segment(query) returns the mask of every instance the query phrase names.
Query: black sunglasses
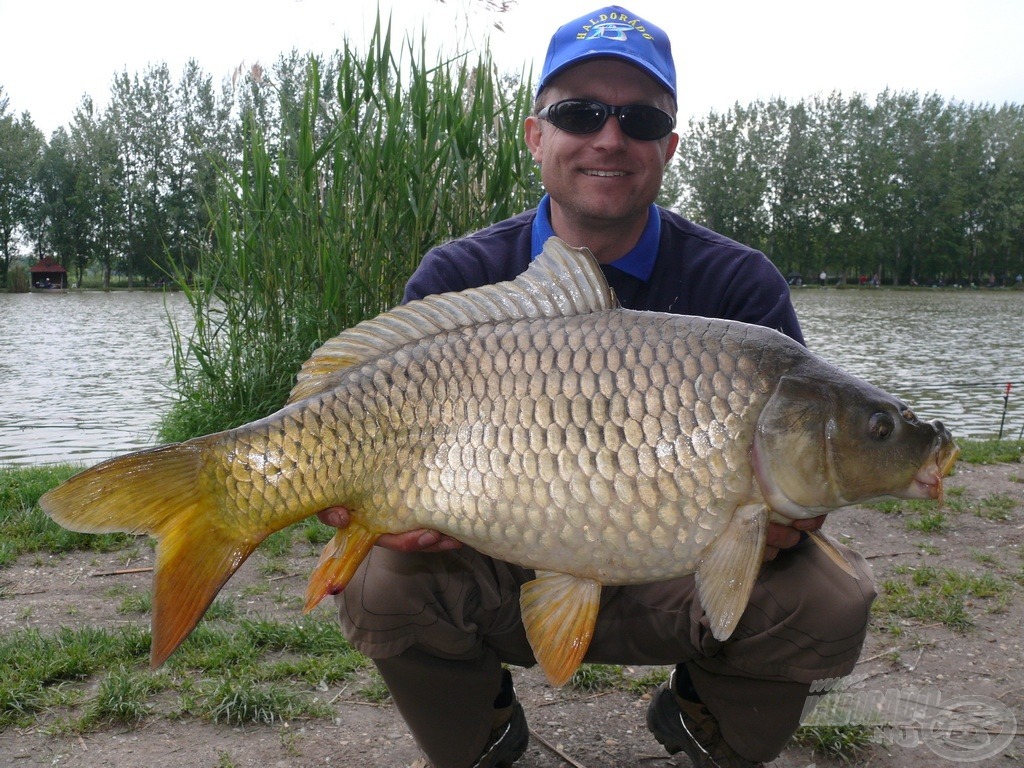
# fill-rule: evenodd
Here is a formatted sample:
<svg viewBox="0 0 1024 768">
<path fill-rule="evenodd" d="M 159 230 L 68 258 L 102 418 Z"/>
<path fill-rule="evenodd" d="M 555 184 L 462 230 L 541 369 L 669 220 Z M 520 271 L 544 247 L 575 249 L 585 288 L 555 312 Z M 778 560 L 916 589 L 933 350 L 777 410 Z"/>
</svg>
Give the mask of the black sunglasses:
<svg viewBox="0 0 1024 768">
<path fill-rule="evenodd" d="M 587 134 L 599 131 L 611 115 L 618 118 L 620 128 L 627 137 L 643 141 L 651 141 L 663 138 L 673 131 L 675 123 L 674 116 L 652 106 L 638 104 L 615 106 L 591 99 L 567 99 L 549 104 L 538 113 L 538 117 L 551 123 L 561 130 L 575 134 Z"/>
</svg>

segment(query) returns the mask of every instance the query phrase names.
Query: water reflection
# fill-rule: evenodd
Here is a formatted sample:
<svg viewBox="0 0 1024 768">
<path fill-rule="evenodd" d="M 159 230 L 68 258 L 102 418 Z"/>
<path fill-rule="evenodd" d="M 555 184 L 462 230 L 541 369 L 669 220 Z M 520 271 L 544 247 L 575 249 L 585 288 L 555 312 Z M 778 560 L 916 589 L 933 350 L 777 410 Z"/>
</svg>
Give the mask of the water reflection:
<svg viewBox="0 0 1024 768">
<path fill-rule="evenodd" d="M 181 322 L 191 322 L 187 303 L 182 295 L 145 292 L 89 292 L 0 294 L 0 464 L 50 463 L 68 461 L 90 464 L 117 454 L 152 446 L 159 418 L 169 405 L 173 378 L 168 312 Z"/>
<path fill-rule="evenodd" d="M 32 464 L 70 461 L 89 465 L 111 456 L 153 445 L 159 419 L 169 406 L 173 376 L 168 312 L 186 327 L 190 321 L 188 306 L 182 295 L 139 292 L 73 292 L 58 294 L 0 294 L 0 464 Z M 1024 423 L 1024 294 L 1017 292 L 905 292 L 806 288 L 793 293 L 810 348 L 848 370 L 906 399 L 924 419 L 941 418 L 961 437 L 994 437 L 999 429 L 1006 382 L 1014 382 L 1006 417 L 1006 437 L 1017 437 Z"/>
<path fill-rule="evenodd" d="M 953 292 L 810 289 L 795 289 L 793 295 L 809 347 L 829 360 L 906 400 L 923 419 L 941 418 L 957 436 L 981 438 L 996 437 L 1003 414 L 1006 383 L 1014 383 L 1006 411 L 1004 438 L 1016 438 L 1024 423 L 1024 293 L 992 290 Z"/>
</svg>

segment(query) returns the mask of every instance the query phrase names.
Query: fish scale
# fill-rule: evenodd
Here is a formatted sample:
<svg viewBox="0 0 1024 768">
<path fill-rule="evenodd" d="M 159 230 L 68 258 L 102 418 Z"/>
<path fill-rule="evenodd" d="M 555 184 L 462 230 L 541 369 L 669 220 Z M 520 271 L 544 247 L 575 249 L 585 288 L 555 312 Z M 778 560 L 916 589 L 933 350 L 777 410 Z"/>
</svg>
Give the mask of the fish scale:
<svg viewBox="0 0 1024 768">
<path fill-rule="evenodd" d="M 747 341 L 747 326 L 722 324 L 713 343 L 707 328 L 677 317 L 650 314 L 638 324 L 632 314 L 618 309 L 609 314 L 492 324 L 420 340 L 353 372 L 345 385 L 323 395 L 320 407 L 300 410 L 317 418 L 286 417 L 279 431 L 266 424 L 240 433 L 224 460 L 234 467 L 228 491 L 257 516 L 283 502 L 290 509 L 314 510 L 339 503 L 360 511 L 365 527 L 382 530 L 409 527 L 433 527 L 477 548 L 533 568 L 562 569 L 609 584 L 646 582 L 694 569 L 704 548 L 728 521 L 733 508 L 757 499 L 745 454 L 758 404 L 769 396 L 769 375 L 728 390 L 714 384 L 724 368 L 735 371 L 735 356 L 757 357 L 761 348 Z M 286 488 L 265 481 L 266 469 L 256 473 L 244 457 L 257 457 L 293 477 Z M 339 446 L 334 462 L 319 462 L 303 453 L 307 444 Z M 651 380 L 682 394 L 679 400 L 650 396 Z M 679 349 L 701 349 L 697 370 L 678 357 Z M 336 482 L 324 481 L 320 475 L 327 464 L 337 465 Z M 630 546 L 630 533 L 648 538 L 654 546 Z M 501 354 L 501 339 L 516 339 L 514 354 Z M 409 418 L 412 393 L 425 420 Z M 260 487 L 241 488 L 238 477 L 256 477 Z M 695 457 L 706 451 L 709 459 L 695 475 Z M 723 442 L 730 430 L 741 439 Z M 690 367 L 692 388 L 683 383 Z"/>
<path fill-rule="evenodd" d="M 601 585 L 641 583 L 696 573 L 698 593 L 715 637 L 726 640 L 741 616 L 763 556 L 769 519 L 783 523 L 882 495 L 939 498 L 942 478 L 955 460 L 956 446 L 940 422 L 922 423 L 902 402 L 834 368 L 776 331 L 743 323 L 620 309 L 590 253 L 552 238 L 534 264 L 515 281 L 424 299 L 360 324 L 325 343 L 303 366 L 287 405 L 276 414 L 232 430 L 111 460 L 91 468 L 44 495 L 39 503 L 56 521 L 77 531 L 144 531 L 157 537 L 151 662 L 158 666 L 190 632 L 227 579 L 265 536 L 330 506 L 346 506 L 352 519 L 326 547 L 307 587 L 307 609 L 345 586 L 380 535 L 431 527 L 499 559 L 536 570 L 536 578 L 521 587 L 522 617 L 531 646 L 552 683 L 562 684 L 581 661 L 596 622 Z M 820 541 L 841 568 L 845 565 L 833 546 Z"/>
</svg>

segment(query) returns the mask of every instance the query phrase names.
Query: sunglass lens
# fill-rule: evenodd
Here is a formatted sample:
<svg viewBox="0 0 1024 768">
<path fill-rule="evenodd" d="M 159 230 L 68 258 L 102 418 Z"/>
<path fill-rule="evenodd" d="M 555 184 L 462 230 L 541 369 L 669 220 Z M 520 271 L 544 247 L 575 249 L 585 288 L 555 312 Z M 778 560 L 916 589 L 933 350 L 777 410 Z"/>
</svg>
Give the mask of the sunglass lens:
<svg viewBox="0 0 1024 768">
<path fill-rule="evenodd" d="M 604 123 L 607 113 L 601 104 L 595 102 L 579 100 L 568 100 L 555 104 L 550 111 L 549 118 L 560 129 L 573 133 L 590 133 L 598 130 Z"/>
<path fill-rule="evenodd" d="M 672 117 L 658 108 L 642 105 L 631 105 L 623 109 L 620 116 L 620 124 L 624 133 L 637 140 L 654 140 L 662 138 L 671 132 L 673 125 Z"/>
</svg>

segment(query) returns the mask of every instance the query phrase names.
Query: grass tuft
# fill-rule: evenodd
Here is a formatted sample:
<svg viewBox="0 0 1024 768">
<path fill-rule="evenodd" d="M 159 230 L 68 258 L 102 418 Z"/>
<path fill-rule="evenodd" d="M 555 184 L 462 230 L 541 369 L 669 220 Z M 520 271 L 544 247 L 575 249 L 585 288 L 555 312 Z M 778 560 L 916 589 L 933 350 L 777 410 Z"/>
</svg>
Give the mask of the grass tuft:
<svg viewBox="0 0 1024 768">
<path fill-rule="evenodd" d="M 88 702 L 83 715 L 74 728 L 83 733 L 103 725 L 135 726 L 149 714 L 152 708 L 148 701 L 150 694 L 161 687 L 154 676 L 146 671 L 119 667 L 108 673 L 100 682 L 96 695 Z"/>
<path fill-rule="evenodd" d="M 625 681 L 624 669 L 621 665 L 601 664 L 592 664 L 588 663 L 580 666 L 573 674 L 568 683 L 569 687 L 577 691 L 591 693 L 624 687 Z"/>
<path fill-rule="evenodd" d="M 876 730 L 870 726 L 855 724 L 845 725 L 807 725 L 799 728 L 793 738 L 794 742 L 809 748 L 815 755 L 839 760 L 844 763 L 852 762 L 863 748 L 872 743 Z"/>
</svg>

